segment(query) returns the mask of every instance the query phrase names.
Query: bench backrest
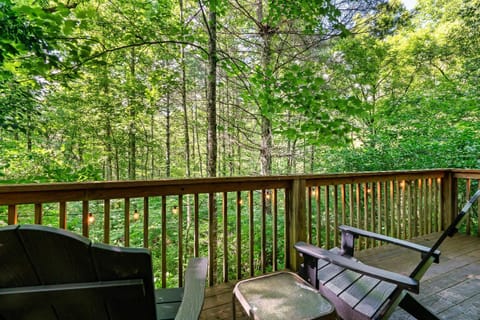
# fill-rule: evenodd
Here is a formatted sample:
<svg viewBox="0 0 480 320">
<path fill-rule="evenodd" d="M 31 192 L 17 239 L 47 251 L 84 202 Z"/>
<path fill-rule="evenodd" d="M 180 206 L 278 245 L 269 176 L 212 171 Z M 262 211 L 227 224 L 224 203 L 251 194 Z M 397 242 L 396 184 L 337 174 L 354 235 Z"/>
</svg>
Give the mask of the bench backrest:
<svg viewBox="0 0 480 320">
<path fill-rule="evenodd" d="M 89 239 L 63 230 L 35 225 L 9 226 L 0 229 L 0 320 L 16 319 L 116 319 L 155 319 L 156 315 L 151 256 L 149 250 L 136 248 L 122 248 L 92 243 Z"/>
</svg>

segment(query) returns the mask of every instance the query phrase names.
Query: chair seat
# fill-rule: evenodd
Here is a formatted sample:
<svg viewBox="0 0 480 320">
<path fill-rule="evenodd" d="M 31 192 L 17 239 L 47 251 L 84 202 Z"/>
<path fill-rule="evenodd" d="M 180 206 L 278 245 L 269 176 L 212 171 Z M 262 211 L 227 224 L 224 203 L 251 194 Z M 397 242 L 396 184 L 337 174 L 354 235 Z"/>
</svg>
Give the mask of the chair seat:
<svg viewBox="0 0 480 320">
<path fill-rule="evenodd" d="M 318 260 L 318 280 L 320 284 L 319 288 L 320 292 L 329 299 L 342 301 L 343 308 L 351 308 L 354 313 L 364 315 L 366 319 L 370 319 L 381 310 L 382 306 L 387 305 L 392 298 L 392 294 L 394 293 L 397 286 L 388 282 L 379 280 L 336 265 L 324 260 Z"/>
</svg>

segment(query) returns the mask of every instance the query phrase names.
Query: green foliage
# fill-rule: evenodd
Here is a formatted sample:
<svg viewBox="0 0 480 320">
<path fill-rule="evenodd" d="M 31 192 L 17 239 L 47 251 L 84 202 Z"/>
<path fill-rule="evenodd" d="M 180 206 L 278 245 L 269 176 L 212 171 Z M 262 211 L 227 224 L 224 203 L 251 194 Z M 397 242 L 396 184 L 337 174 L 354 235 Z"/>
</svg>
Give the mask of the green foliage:
<svg viewBox="0 0 480 320">
<path fill-rule="evenodd" d="M 369 21 L 369 33 L 372 37 L 382 39 L 394 34 L 400 29 L 404 28 L 410 25 L 411 13 L 407 10 L 405 8 L 400 0 L 391 0 L 384 3 L 379 4 L 377 8 L 378 12 L 375 17 L 376 18 Z"/>
<path fill-rule="evenodd" d="M 474 107 L 478 101 L 478 37 L 474 36 L 479 19 L 476 3 L 461 0 L 440 2 L 420 1 L 418 12 L 406 12 L 399 1 L 363 1 L 356 3 L 357 16 L 348 21 L 347 9 L 328 1 L 303 1 L 257 3 L 239 2 L 236 7 L 225 1 L 215 2 L 219 21 L 219 118 L 218 132 L 225 133 L 225 141 L 220 160 L 225 173 L 249 174 L 258 172 L 257 164 L 250 160 L 257 157 L 262 133 L 258 125 L 263 117 L 271 123 L 274 168 L 277 173 L 290 173 L 292 165 L 300 170 L 308 167 L 331 171 L 448 166 L 478 167 L 474 157 L 453 156 L 477 147 L 466 142 L 476 132 L 478 119 Z M 203 175 L 206 127 L 205 118 L 205 74 L 207 35 L 198 12 L 198 1 L 183 2 L 184 24 L 178 19 L 178 2 L 83 2 L 67 5 L 53 1 L 38 3 L 4 1 L 0 7 L 2 81 L 0 88 L 2 148 L 6 156 L 2 161 L 4 179 L 11 181 L 71 181 L 77 179 L 126 179 L 133 160 L 142 178 L 162 177 L 167 170 L 177 176 L 185 176 L 183 145 L 186 131 L 192 142 L 193 175 Z M 167 165 L 165 140 L 171 135 L 171 153 Z M 183 87 L 186 91 L 186 110 L 180 106 Z M 181 59 L 178 41 L 183 43 L 186 55 Z M 310 150 L 321 150 L 326 156 L 309 155 Z M 262 17 L 250 13 L 262 8 Z M 135 159 L 131 154 L 133 141 L 136 147 Z M 281 154 L 292 154 L 287 163 Z M 180 69 L 183 64 L 186 72 L 185 80 Z M 350 31 L 335 39 L 345 28 Z M 29 159 L 20 164 L 12 159 Z"/>
<path fill-rule="evenodd" d="M 341 97 L 327 87 L 324 77 L 316 74 L 314 67 L 306 64 L 302 66 L 294 65 L 289 69 L 285 71 L 277 81 L 275 89 L 275 97 L 271 102 L 275 109 L 269 112 L 275 112 L 273 118 L 275 122 L 276 133 L 283 134 L 290 140 L 305 139 L 308 144 L 321 145 L 337 144 L 346 139 L 346 134 L 352 131 L 352 126 L 347 119 L 350 115 L 361 112 L 358 101 L 355 97 Z M 286 117 L 277 116 L 282 114 L 289 114 Z"/>
<path fill-rule="evenodd" d="M 258 125 L 263 117 L 271 123 L 274 168 L 277 173 L 291 172 L 291 165 L 332 171 L 447 166 L 477 166 L 475 159 L 447 156 L 477 149 L 466 141 L 476 132 L 478 119 L 474 107 L 478 100 L 478 37 L 474 37 L 479 20 L 476 3 L 465 1 L 441 2 L 419 1 L 419 12 L 406 12 L 399 1 L 363 1 L 356 3 L 356 18 L 348 21 L 347 9 L 327 0 L 303 1 L 269 1 L 253 4 L 241 1 L 236 7 L 225 1 L 215 2 L 219 21 L 219 115 L 222 119 L 216 129 L 233 142 L 224 144 L 219 165 L 236 169 L 222 171 L 245 175 L 258 172 L 257 165 L 248 159 L 256 159 L 262 133 Z M 87 179 L 126 179 L 132 160 L 143 178 L 162 177 L 167 167 L 176 177 L 185 175 L 183 144 L 186 134 L 196 134 L 192 151 L 194 175 L 203 175 L 205 122 L 205 73 L 207 36 L 198 12 L 198 2 L 183 2 L 184 24 L 178 19 L 178 2 L 81 2 L 74 5 L 51 1 L 39 3 L 4 1 L 0 7 L 2 81 L 0 88 L 2 148 L 6 155 L 2 163 L 4 179 L 41 181 Z M 339 158 L 335 162 L 327 161 L 330 157 L 310 157 L 311 164 L 304 163 L 309 150 L 325 150 Z M 168 164 L 164 157 L 166 136 L 171 136 L 172 146 Z M 186 91 L 186 110 L 180 106 L 183 87 Z M 183 59 L 179 53 L 179 40 L 187 51 Z M 288 153 L 293 159 L 288 165 L 280 155 Z M 131 154 L 133 142 L 136 149 L 135 159 Z M 262 17 L 250 14 L 261 9 Z M 27 159 L 21 164 L 11 162 L 17 159 Z M 185 80 L 180 69 L 183 64 L 186 72 Z M 362 159 L 361 164 L 353 165 L 354 159 Z M 335 39 L 345 28 L 350 31 Z M 249 146 L 242 150 L 234 146 Z"/>
<path fill-rule="evenodd" d="M 0 42 L 0 69 L 2 72 L 3 78 L 17 68 L 22 67 L 24 72 L 35 75 L 44 75 L 53 68 L 59 67 L 61 60 L 61 56 L 59 51 L 61 43 L 60 40 L 68 35 L 73 29 L 75 22 L 67 18 L 70 10 L 60 3 L 54 3 L 54 7 L 42 7 L 37 4 L 31 3 L 23 5 L 7 0 L 0 3 L 0 28 L 2 35 Z"/>
<path fill-rule="evenodd" d="M 305 34 L 322 33 L 327 29 L 332 28 L 342 31 L 347 31 L 341 20 L 341 13 L 340 9 L 336 7 L 333 1 L 329 0 L 302 0 L 280 1 L 272 1 L 269 5 L 268 17 L 266 19 L 268 26 L 278 26 L 286 20 L 293 21 L 302 21 L 298 24 Z"/>
</svg>

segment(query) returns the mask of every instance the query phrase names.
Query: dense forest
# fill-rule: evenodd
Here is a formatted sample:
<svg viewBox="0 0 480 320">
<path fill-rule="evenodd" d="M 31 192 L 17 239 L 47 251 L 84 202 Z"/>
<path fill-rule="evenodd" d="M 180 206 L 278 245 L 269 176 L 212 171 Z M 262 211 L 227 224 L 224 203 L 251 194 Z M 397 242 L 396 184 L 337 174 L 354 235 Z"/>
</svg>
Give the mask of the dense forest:
<svg viewBox="0 0 480 320">
<path fill-rule="evenodd" d="M 479 168 L 480 146 L 477 138 L 480 131 L 479 95 L 480 81 L 480 0 L 418 0 L 415 9 L 407 10 L 400 0 L 288 0 L 165 0 L 153 1 L 131 0 L 3 0 L 0 5 L 0 177 L 3 182 L 31 182 L 154 179 L 173 177 L 232 176 L 454 167 Z"/>
</svg>

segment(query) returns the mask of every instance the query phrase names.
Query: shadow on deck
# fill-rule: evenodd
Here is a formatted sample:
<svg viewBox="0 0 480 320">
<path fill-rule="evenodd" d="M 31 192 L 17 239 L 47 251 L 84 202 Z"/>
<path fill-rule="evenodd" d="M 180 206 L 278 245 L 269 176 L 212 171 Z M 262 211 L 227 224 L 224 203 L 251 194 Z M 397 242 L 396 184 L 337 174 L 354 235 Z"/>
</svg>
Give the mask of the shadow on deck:
<svg viewBox="0 0 480 320">
<path fill-rule="evenodd" d="M 428 307 L 442 319 L 480 319 L 480 238 L 462 235 L 457 235 L 452 238 L 447 238 L 440 248 L 441 252 L 440 263 L 432 265 L 422 279 L 418 300 Z M 393 271 L 408 274 L 416 265 L 420 258 L 418 254 L 401 248 L 389 245 L 381 247 L 362 251 L 356 255 L 365 263 Z M 234 283 L 225 283 L 207 289 L 204 307 L 202 312 L 201 319 L 232 319 L 232 292 Z M 414 241 L 428 246 L 438 238 L 440 234 L 436 233 L 415 239 Z M 415 319 L 398 307 L 390 319 L 395 320 L 406 320 Z M 237 319 L 248 319 L 244 315 L 237 313 Z M 238 313 L 242 308 L 237 308 Z"/>
</svg>

